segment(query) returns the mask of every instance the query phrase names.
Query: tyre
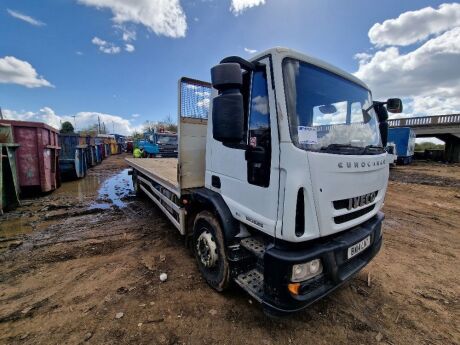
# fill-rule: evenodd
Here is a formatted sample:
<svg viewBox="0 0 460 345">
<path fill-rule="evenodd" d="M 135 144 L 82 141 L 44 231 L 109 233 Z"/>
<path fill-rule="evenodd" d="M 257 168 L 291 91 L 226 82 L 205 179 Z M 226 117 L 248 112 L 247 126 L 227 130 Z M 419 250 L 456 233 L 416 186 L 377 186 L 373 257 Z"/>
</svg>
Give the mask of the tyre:
<svg viewBox="0 0 460 345">
<path fill-rule="evenodd" d="M 223 233 L 219 222 L 211 212 L 207 211 L 203 211 L 198 214 L 194 222 L 193 235 L 193 250 L 200 272 L 208 284 L 214 289 L 220 292 L 224 291 L 229 285 L 230 278 L 229 271 L 229 266 L 226 254 Z"/>
</svg>

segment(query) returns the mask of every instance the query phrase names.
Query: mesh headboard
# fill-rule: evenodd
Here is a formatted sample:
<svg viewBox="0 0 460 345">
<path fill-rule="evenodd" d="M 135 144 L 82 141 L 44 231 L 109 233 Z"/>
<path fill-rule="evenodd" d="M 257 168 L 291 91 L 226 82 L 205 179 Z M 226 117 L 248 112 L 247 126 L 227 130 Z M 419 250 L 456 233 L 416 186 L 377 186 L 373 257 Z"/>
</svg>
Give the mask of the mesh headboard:
<svg viewBox="0 0 460 345">
<path fill-rule="evenodd" d="M 207 119 L 208 117 L 211 94 L 211 84 L 203 81 L 183 77 L 180 80 L 179 91 L 180 117 L 190 118 Z"/>
</svg>

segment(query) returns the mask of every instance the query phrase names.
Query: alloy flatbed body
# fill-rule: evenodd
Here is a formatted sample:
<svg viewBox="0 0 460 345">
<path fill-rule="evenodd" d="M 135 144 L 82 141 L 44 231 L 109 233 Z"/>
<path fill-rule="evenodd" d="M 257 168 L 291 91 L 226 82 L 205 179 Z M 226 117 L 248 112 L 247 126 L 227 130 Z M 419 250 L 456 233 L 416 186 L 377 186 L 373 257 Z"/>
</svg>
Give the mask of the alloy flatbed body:
<svg viewBox="0 0 460 345">
<path fill-rule="evenodd" d="M 178 180 L 178 159 L 174 158 L 126 158 L 127 162 L 132 169 L 132 174 L 134 175 L 136 183 L 134 185 L 137 194 L 144 193 L 154 202 L 180 232 L 184 235 L 185 229 L 184 219 L 185 215 L 184 209 L 180 204 L 181 189 Z"/>
<path fill-rule="evenodd" d="M 180 190 L 177 175 L 178 158 L 127 158 L 126 160 L 129 166 L 143 173 L 148 178 L 161 184 L 166 187 L 172 192 L 178 196 L 180 196 Z"/>
<path fill-rule="evenodd" d="M 186 232 L 185 215 L 185 208 L 180 199 L 205 186 L 205 152 L 207 128 L 207 119 L 180 116 L 178 125 L 179 137 L 179 153 L 177 158 L 125 158 L 132 170 L 134 185 L 136 193 L 145 193 L 161 209 L 183 236 Z M 209 89 L 209 85 L 204 83 L 202 87 Z M 195 84 L 185 84 L 197 86 L 196 81 Z"/>
</svg>

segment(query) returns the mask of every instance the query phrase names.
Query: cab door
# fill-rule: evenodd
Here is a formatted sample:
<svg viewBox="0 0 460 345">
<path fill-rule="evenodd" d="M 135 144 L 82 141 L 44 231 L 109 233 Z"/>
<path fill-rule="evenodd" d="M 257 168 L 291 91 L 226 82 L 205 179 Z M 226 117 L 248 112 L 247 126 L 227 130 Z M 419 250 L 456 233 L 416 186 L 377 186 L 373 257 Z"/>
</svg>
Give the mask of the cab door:
<svg viewBox="0 0 460 345">
<path fill-rule="evenodd" d="M 276 109 L 270 75 L 270 58 L 264 58 L 256 70 L 248 73 L 244 78 L 243 94 L 245 94 L 245 124 L 246 136 L 242 145 L 230 147 L 212 139 L 211 152 L 210 156 L 211 162 L 207 167 L 207 186 L 215 191 L 220 193 L 232 212 L 233 216 L 242 222 L 273 236 L 275 236 L 278 208 L 279 168 L 279 147 L 276 114 Z"/>
</svg>

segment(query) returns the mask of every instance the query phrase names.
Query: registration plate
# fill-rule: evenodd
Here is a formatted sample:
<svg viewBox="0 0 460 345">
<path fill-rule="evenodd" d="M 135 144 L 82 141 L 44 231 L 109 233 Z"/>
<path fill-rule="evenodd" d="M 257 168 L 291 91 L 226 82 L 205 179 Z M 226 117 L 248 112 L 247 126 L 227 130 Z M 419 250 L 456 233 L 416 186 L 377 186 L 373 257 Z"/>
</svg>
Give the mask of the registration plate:
<svg viewBox="0 0 460 345">
<path fill-rule="evenodd" d="M 368 236 L 368 237 L 348 248 L 348 253 L 347 258 L 349 259 L 353 257 L 361 252 L 370 246 L 370 236 Z"/>
</svg>

